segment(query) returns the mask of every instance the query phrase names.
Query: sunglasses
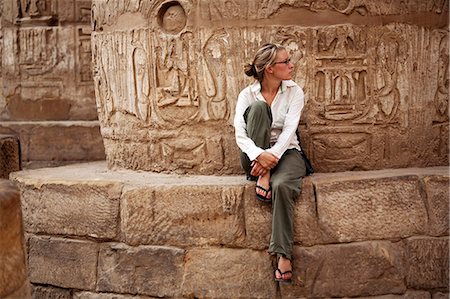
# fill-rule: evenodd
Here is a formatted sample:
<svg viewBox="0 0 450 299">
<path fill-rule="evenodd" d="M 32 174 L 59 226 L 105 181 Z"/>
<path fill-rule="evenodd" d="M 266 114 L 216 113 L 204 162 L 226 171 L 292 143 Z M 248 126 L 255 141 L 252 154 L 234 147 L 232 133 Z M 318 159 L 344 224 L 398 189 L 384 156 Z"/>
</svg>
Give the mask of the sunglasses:
<svg viewBox="0 0 450 299">
<path fill-rule="evenodd" d="M 291 61 L 291 59 L 289 58 L 283 61 L 277 62 L 272 63 L 274 64 L 281 64 L 282 63 L 288 65 Z"/>
</svg>

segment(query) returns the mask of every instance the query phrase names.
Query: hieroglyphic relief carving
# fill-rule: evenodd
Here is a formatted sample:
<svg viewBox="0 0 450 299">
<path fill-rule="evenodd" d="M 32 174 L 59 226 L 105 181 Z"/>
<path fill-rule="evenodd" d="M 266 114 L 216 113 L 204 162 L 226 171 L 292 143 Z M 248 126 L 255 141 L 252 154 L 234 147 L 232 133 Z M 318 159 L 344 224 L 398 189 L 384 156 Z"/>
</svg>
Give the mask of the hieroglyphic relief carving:
<svg viewBox="0 0 450 299">
<path fill-rule="evenodd" d="M 353 120 L 364 115 L 370 99 L 370 94 L 367 79 L 368 66 L 366 57 L 367 55 L 366 33 L 360 28 L 342 26 L 317 31 L 317 44 L 315 45 L 316 57 L 316 70 L 314 74 L 314 98 L 320 110 L 319 114 L 321 118 L 336 121 Z"/>
<path fill-rule="evenodd" d="M 436 114 L 434 122 L 448 122 L 449 118 L 448 112 L 449 112 L 449 58 L 449 47 L 448 32 L 442 32 L 440 41 L 439 42 L 439 52 L 437 66 L 437 87 L 434 98 L 434 103 Z"/>
<path fill-rule="evenodd" d="M 235 0 L 217 1 L 203 0 L 199 1 L 200 10 L 199 12 L 202 19 L 212 21 L 237 18 L 242 15 L 243 10 L 246 10 L 247 8 L 242 1 Z"/>
<path fill-rule="evenodd" d="M 92 84 L 92 77 L 91 62 L 92 58 L 91 49 L 91 33 L 90 28 L 85 26 L 81 26 L 77 28 L 76 34 L 77 32 L 76 62 L 77 84 Z"/>
<path fill-rule="evenodd" d="M 400 160 L 396 165 L 407 165 L 408 159 L 397 159 L 396 146 L 401 145 L 401 151 L 416 151 L 420 146 L 411 146 L 406 140 L 415 134 L 408 128 L 430 123 L 431 112 L 420 112 L 424 106 L 433 102 L 434 96 L 444 98 L 444 93 L 412 87 L 411 81 L 421 80 L 425 73 L 431 74 L 432 85 L 437 87 L 437 77 L 441 78 L 440 88 L 446 86 L 447 75 L 422 63 L 417 65 L 407 56 L 414 56 L 421 60 L 438 60 L 436 55 L 423 51 L 436 48 L 435 41 L 429 42 L 430 32 L 420 25 L 398 24 L 390 20 L 402 20 L 392 12 L 406 13 L 409 19 L 416 12 L 429 11 L 438 2 L 431 0 L 425 5 L 412 9 L 417 0 L 408 0 L 394 3 L 353 0 L 343 1 L 306 1 L 276 0 L 255 1 L 158 0 L 154 2 L 113 2 L 94 1 L 94 22 L 99 22 L 94 39 L 94 58 L 97 62 L 96 75 L 97 90 L 109 116 L 103 129 L 112 144 L 117 144 L 130 150 L 141 144 L 149 149 L 146 158 L 135 157 L 128 159 L 136 169 L 198 173 L 219 173 L 223 167 L 230 171 L 237 160 L 232 160 L 233 146 L 230 124 L 237 95 L 253 79 L 244 76 L 242 70 L 243 64 L 250 61 L 256 49 L 265 42 L 276 42 L 285 46 L 295 65 L 295 81 L 304 89 L 306 106 L 304 111 L 307 142 L 306 150 L 310 152 L 321 171 L 379 168 Z M 339 19 L 336 25 L 304 26 L 300 17 L 310 18 L 314 15 L 311 11 Z M 372 17 L 365 26 L 358 14 L 371 16 L 388 15 L 388 25 L 376 23 L 378 19 Z M 133 26 L 120 28 L 134 14 L 142 20 L 137 31 Z M 221 161 L 214 172 L 207 166 L 217 160 Z M 405 138 L 396 143 L 391 142 L 392 136 Z M 210 136 L 214 136 L 219 131 L 220 138 L 212 142 Z M 338 23 L 346 17 L 339 14 L 347 14 L 349 22 Z M 298 22 L 288 19 L 298 13 Z M 120 73 L 125 69 L 129 73 L 125 79 Z M 148 36 L 135 38 L 138 31 Z M 261 15 L 271 16 L 269 20 L 262 20 Z M 409 38 L 414 45 L 408 48 Z M 127 125 L 119 125 L 124 120 Z"/>
<path fill-rule="evenodd" d="M 42 27 L 40 28 L 23 28 L 19 30 L 19 35 L 18 40 L 20 52 L 19 55 L 19 65 L 21 70 L 30 75 L 40 75 L 51 71 L 61 60 L 61 55 L 58 51 L 58 29 L 53 27 Z"/>
<path fill-rule="evenodd" d="M 75 15 L 75 21 L 78 22 L 85 23 L 89 23 L 91 18 L 91 2 L 93 1 L 87 0 L 75 0 L 75 11 L 74 9 Z"/>
<path fill-rule="evenodd" d="M 56 0 L 17 0 L 17 15 L 16 22 L 24 23 L 29 22 L 44 22 L 49 25 L 52 25 L 52 23 L 56 17 Z"/>
</svg>

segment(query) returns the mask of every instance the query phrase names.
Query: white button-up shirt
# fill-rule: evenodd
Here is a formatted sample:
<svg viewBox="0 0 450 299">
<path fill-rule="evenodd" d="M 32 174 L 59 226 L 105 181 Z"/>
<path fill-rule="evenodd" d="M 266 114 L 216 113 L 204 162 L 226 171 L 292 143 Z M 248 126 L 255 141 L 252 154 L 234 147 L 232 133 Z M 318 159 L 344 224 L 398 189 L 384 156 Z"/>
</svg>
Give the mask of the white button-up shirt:
<svg viewBox="0 0 450 299">
<path fill-rule="evenodd" d="M 248 137 L 244 117 L 244 113 L 251 104 L 257 101 L 266 101 L 261 93 L 261 84 L 257 81 L 251 85 L 242 90 L 238 97 L 234 119 L 235 135 L 237 144 L 242 151 L 247 154 L 251 161 L 255 160 L 262 152 L 266 151 L 271 153 L 280 159 L 286 150 L 294 148 L 300 150 L 296 133 L 304 103 L 304 94 L 302 89 L 292 80 L 284 80 L 282 83 L 271 105 L 271 110 L 273 119 L 271 129 L 270 148 L 265 150 L 259 147 Z"/>
</svg>

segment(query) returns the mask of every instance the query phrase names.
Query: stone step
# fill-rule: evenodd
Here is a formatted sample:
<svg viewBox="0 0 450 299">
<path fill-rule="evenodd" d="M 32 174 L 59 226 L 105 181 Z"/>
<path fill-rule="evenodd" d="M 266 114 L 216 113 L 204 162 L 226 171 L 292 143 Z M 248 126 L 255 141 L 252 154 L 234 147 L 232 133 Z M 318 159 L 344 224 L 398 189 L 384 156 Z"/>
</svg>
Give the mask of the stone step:
<svg viewBox="0 0 450 299">
<path fill-rule="evenodd" d="M 28 169 L 55 166 L 101 160 L 105 160 L 105 154 L 98 121 L 0 121 L 0 134 L 15 135 L 20 139 L 21 149 L 22 167 Z"/>
<path fill-rule="evenodd" d="M 162 174 L 125 170 L 109 171 L 103 161 L 46 169 L 27 170 L 11 174 L 21 190 L 25 231 L 27 232 L 30 279 L 40 293 L 48 285 L 67 290 L 76 290 L 81 298 L 99 298 L 99 293 L 179 298 L 267 298 L 358 297 L 394 294 L 406 296 L 412 289 L 429 294 L 437 291 L 448 292 L 448 241 L 449 167 L 418 168 L 326 174 L 318 173 L 303 180 L 302 192 L 295 206 L 294 285 L 277 287 L 272 278 L 273 272 L 267 249 L 270 234 L 271 208 L 255 200 L 254 183 L 246 181 L 244 176 L 189 176 Z"/>
</svg>

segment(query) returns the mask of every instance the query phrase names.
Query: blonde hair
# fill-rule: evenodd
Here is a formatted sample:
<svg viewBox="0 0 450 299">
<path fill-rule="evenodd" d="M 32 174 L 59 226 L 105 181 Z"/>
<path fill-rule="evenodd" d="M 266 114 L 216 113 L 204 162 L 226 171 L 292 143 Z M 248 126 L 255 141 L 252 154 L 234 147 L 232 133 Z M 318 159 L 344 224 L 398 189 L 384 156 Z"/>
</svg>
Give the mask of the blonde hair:
<svg viewBox="0 0 450 299">
<path fill-rule="evenodd" d="M 285 49 L 284 47 L 278 44 L 271 43 L 267 43 L 258 49 L 253 60 L 252 64 L 245 64 L 244 71 L 247 76 L 252 77 L 256 79 L 261 82 L 264 76 L 264 70 L 275 61 L 276 56 L 279 50 Z"/>
</svg>

